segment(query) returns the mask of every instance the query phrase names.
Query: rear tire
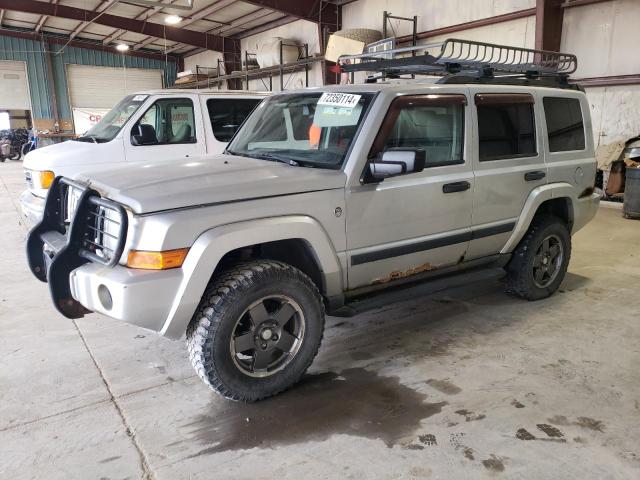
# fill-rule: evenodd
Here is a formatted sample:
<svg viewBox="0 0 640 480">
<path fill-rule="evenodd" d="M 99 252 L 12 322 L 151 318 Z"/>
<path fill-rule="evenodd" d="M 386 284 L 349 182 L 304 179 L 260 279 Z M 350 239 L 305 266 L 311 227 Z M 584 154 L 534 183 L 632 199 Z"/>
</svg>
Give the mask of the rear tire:
<svg viewBox="0 0 640 480">
<path fill-rule="evenodd" d="M 322 339 L 324 326 L 324 308 L 319 291 L 309 277 L 299 270 L 282 262 L 267 260 L 257 260 L 237 265 L 217 276 L 210 283 L 187 330 L 187 345 L 191 362 L 198 375 L 214 391 L 231 400 L 252 402 L 280 393 L 293 385 L 301 378 L 316 356 Z"/>
<path fill-rule="evenodd" d="M 571 253 L 571 238 L 567 223 L 558 217 L 545 215 L 535 218 L 526 234 L 515 250 L 507 267 L 507 293 L 516 296 L 532 301 L 549 297 L 558 289 L 563 280 L 567 270 Z"/>
</svg>

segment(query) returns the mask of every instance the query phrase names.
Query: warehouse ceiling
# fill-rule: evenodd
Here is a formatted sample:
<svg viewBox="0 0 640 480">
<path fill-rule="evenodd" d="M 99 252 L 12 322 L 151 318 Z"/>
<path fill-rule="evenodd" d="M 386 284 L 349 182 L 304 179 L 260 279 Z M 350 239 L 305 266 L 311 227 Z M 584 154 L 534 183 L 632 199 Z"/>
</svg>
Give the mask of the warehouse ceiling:
<svg viewBox="0 0 640 480">
<path fill-rule="evenodd" d="M 318 22 L 326 8 L 336 8 L 335 4 L 345 4 L 343 0 L 315 0 L 311 1 L 293 0 L 61 0 L 0 0 L 0 31 L 11 29 L 49 35 L 59 35 L 78 41 L 83 39 L 108 45 L 126 44 L 133 50 L 149 50 L 161 53 L 183 54 L 197 49 L 224 50 L 224 42 L 226 38 L 239 39 L 302 18 Z M 172 20 L 180 20 L 175 24 L 168 24 Z"/>
</svg>

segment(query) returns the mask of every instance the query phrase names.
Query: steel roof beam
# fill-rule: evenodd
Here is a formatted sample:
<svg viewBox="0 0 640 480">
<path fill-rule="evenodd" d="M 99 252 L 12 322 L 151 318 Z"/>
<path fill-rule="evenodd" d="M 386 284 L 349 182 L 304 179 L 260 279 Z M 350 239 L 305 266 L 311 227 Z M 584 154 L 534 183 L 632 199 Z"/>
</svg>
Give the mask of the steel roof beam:
<svg viewBox="0 0 640 480">
<path fill-rule="evenodd" d="M 178 26 L 181 28 L 183 28 L 207 16 L 216 11 L 232 4 L 236 2 L 236 0 L 219 0 L 214 3 L 192 14 L 187 18 L 182 21 Z M 132 48 L 135 50 L 142 48 L 147 45 L 153 42 L 154 38 L 147 38 L 140 42 Z"/>
<path fill-rule="evenodd" d="M 300 1 L 302 0 L 242 0 L 243 2 L 270 9 L 294 17 L 318 23 L 323 21 L 323 17 L 328 18 L 334 18 L 339 7 L 338 5 L 322 0 Z"/>
<path fill-rule="evenodd" d="M 103 14 L 79 8 L 62 5 L 55 5 L 34 0 L 0 0 L 0 9 L 4 9 L 35 14 L 45 15 L 98 24 L 118 29 L 124 29 L 128 31 L 184 44 L 216 51 L 224 51 L 225 41 L 230 41 L 222 36 L 204 33 L 147 22 L 109 14 Z"/>
</svg>

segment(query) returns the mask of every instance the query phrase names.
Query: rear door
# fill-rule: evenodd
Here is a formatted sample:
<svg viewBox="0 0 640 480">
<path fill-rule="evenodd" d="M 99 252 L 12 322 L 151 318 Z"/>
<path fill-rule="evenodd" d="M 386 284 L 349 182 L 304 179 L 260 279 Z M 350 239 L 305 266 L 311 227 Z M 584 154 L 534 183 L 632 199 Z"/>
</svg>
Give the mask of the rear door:
<svg viewBox="0 0 640 480">
<path fill-rule="evenodd" d="M 509 238 L 529 194 L 534 188 L 547 183 L 547 168 L 545 163 L 542 136 L 541 106 L 536 102 L 536 97 L 525 90 L 519 89 L 512 91 L 492 91 L 486 87 L 471 87 L 474 106 L 475 145 L 473 162 L 475 178 L 475 188 L 473 204 L 472 238 L 467 256 L 468 260 L 498 253 Z"/>
</svg>

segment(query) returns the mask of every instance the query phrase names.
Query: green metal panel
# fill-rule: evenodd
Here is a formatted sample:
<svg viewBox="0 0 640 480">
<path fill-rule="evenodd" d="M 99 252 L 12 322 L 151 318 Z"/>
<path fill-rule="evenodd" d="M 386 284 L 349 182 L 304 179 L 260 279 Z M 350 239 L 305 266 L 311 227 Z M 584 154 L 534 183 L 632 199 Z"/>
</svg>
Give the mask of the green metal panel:
<svg viewBox="0 0 640 480">
<path fill-rule="evenodd" d="M 32 114 L 34 118 L 51 118 L 53 117 L 49 100 L 49 84 L 50 80 L 47 73 L 45 50 L 42 43 L 30 40 L 5 36 L 0 36 L 0 60 L 18 61 L 22 61 L 26 63 L 28 81 L 32 107 Z"/>
<path fill-rule="evenodd" d="M 138 68 L 162 70 L 164 85 L 169 86 L 175 82 L 177 71 L 176 63 L 168 60 L 164 61 L 150 58 L 124 55 L 115 52 L 103 51 L 68 46 L 62 50 L 62 45 L 50 44 L 52 55 L 52 70 L 58 106 L 59 117 L 63 119 L 71 119 L 71 111 L 67 85 L 66 70 L 66 64 L 92 65 L 97 66 L 120 67 L 124 65 L 128 68 Z M 54 118 L 50 100 L 50 90 L 51 80 L 48 74 L 46 55 L 46 43 L 32 40 L 0 35 L 0 60 L 22 61 L 26 62 L 29 86 L 32 106 L 32 114 L 34 118 Z"/>
</svg>

